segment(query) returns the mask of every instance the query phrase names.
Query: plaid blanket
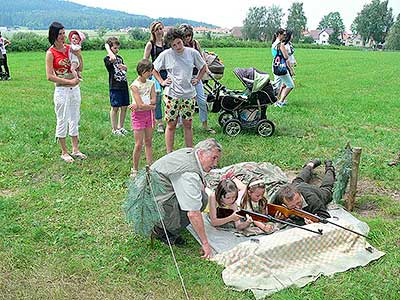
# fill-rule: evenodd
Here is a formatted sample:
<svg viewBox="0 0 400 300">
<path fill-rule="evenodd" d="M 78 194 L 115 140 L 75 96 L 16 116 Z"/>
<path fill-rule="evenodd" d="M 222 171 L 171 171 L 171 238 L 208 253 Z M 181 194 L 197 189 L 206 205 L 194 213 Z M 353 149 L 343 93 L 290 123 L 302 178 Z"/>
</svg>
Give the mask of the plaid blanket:
<svg viewBox="0 0 400 300">
<path fill-rule="evenodd" d="M 225 284 L 237 290 L 251 289 L 258 300 L 292 285 L 301 287 L 315 280 L 322 275 L 331 275 L 338 272 L 343 272 L 351 268 L 365 265 L 374 260 L 378 259 L 385 254 L 371 246 L 364 238 L 330 224 L 313 223 L 305 226 L 314 230 L 323 229 L 323 235 L 319 235 L 296 228 L 285 229 L 272 234 L 253 237 L 236 236 L 234 232 L 216 228 L 211 225 L 208 217 L 204 216 L 205 229 L 211 246 L 216 254 L 214 260 L 225 267 L 222 276 Z M 208 185 L 211 189 L 215 188 L 221 176 L 230 170 L 245 183 L 253 177 L 258 175 L 263 178 L 267 186 L 266 191 L 269 197 L 273 195 L 281 185 L 288 182 L 288 178 L 280 168 L 269 163 L 241 163 L 213 171 L 206 178 Z M 329 212 L 332 217 L 331 221 L 363 234 L 368 234 L 369 228 L 367 224 L 359 220 L 343 209 L 336 205 L 330 207 Z M 189 224 L 188 229 L 197 240 L 199 238 Z"/>
</svg>

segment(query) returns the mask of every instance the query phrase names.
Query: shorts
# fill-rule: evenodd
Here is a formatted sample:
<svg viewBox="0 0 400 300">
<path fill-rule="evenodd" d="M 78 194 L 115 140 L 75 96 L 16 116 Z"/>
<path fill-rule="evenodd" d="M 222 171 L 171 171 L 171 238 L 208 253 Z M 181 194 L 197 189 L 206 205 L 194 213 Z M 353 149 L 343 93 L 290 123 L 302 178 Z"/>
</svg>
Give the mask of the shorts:
<svg viewBox="0 0 400 300">
<path fill-rule="evenodd" d="M 194 114 L 195 108 L 195 98 L 186 99 L 178 98 L 174 98 L 167 95 L 164 95 L 165 111 L 165 121 L 168 122 L 177 120 L 179 116 L 186 120 L 192 120 Z"/>
<path fill-rule="evenodd" d="M 133 111 L 131 114 L 131 120 L 132 128 L 135 130 L 140 130 L 148 128 L 154 128 L 155 122 L 154 115 L 154 111 L 152 110 L 147 110 L 145 111 Z"/>
<path fill-rule="evenodd" d="M 293 88 L 295 87 L 294 82 L 291 76 L 288 71 L 288 73 L 287 74 L 278 76 L 280 81 L 280 85 L 285 84 L 286 87 L 289 88 Z"/>
<path fill-rule="evenodd" d="M 112 107 L 116 107 L 127 106 L 130 104 L 130 101 L 128 89 L 110 89 L 110 104 Z"/>
</svg>

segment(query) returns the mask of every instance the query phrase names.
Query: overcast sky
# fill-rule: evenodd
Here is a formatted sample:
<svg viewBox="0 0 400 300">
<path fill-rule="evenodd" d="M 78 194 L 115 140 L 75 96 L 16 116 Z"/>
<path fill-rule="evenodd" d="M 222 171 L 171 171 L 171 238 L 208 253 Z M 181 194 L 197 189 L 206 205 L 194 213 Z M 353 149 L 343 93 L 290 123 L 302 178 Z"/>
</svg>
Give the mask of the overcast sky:
<svg viewBox="0 0 400 300">
<path fill-rule="evenodd" d="M 242 26 L 243 22 L 250 7 L 259 6 L 264 6 L 268 7 L 273 4 L 281 6 L 287 18 L 287 11 L 293 2 L 303 2 L 303 7 L 307 20 L 307 25 L 309 29 L 316 29 L 322 17 L 330 12 L 338 11 L 342 18 L 346 27 L 346 30 L 350 30 L 350 26 L 357 14 L 362 9 L 364 5 L 369 3 L 373 0 L 331 0 L 327 1 L 311 0 L 288 0 L 284 1 L 274 0 L 209 0 L 190 1 L 168 0 L 163 1 L 159 0 L 148 1 L 144 0 L 135 1 L 129 0 L 69 0 L 69 1 L 78 3 L 89 6 L 119 10 L 134 14 L 145 15 L 152 18 L 167 17 L 183 18 L 213 24 L 222 27 L 230 28 L 234 26 Z M 392 7 L 395 20 L 400 11 L 400 0 L 389 0 L 389 7 Z"/>
</svg>

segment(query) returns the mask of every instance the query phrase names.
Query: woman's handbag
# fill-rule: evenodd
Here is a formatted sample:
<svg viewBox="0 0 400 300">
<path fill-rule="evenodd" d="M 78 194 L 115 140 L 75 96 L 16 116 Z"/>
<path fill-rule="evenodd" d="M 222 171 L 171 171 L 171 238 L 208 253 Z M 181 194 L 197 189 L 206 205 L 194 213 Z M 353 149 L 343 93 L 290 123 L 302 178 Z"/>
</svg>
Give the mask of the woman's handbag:
<svg viewBox="0 0 400 300">
<path fill-rule="evenodd" d="M 285 58 L 283 56 L 282 52 L 279 47 L 280 47 L 280 44 L 278 44 L 277 47 L 277 53 L 274 59 L 273 64 L 273 74 L 279 76 L 286 75 L 287 73 L 288 72 Z"/>
</svg>

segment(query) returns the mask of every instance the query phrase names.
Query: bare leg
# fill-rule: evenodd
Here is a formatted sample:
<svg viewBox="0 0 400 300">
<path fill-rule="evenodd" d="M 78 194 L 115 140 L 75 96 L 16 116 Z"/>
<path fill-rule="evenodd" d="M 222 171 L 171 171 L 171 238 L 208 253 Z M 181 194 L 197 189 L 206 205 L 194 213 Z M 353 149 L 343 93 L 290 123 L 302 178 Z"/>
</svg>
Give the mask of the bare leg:
<svg viewBox="0 0 400 300">
<path fill-rule="evenodd" d="M 71 136 L 72 144 L 72 152 L 74 153 L 79 152 L 79 140 L 78 136 Z"/>
<path fill-rule="evenodd" d="M 145 152 L 147 165 L 149 165 L 149 167 L 152 163 L 152 144 L 153 128 L 146 128 L 144 131 L 144 136 Z"/>
<path fill-rule="evenodd" d="M 165 137 L 166 149 L 167 153 L 169 153 L 173 151 L 174 140 L 175 130 L 176 132 L 177 118 L 176 120 L 167 122 L 167 126 L 165 132 Z"/>
<path fill-rule="evenodd" d="M 184 138 L 186 147 L 193 147 L 193 135 L 192 124 L 192 120 L 190 120 L 182 119 L 183 123 L 184 133 Z"/>
<path fill-rule="evenodd" d="M 113 131 L 118 129 L 117 125 L 118 121 L 118 111 L 119 107 L 111 107 L 110 113 L 110 117 L 112 128 Z"/>
<path fill-rule="evenodd" d="M 135 145 L 133 153 L 133 166 L 134 170 L 138 170 L 139 166 L 139 161 L 141 153 L 143 143 L 143 139 L 145 130 L 143 129 L 139 129 L 141 130 L 134 130 Z"/>
<path fill-rule="evenodd" d="M 124 123 L 127 109 L 127 106 L 122 106 L 120 112 L 119 120 L 119 124 L 118 129 L 122 128 L 124 127 Z"/>
<path fill-rule="evenodd" d="M 286 98 L 293 89 L 294 88 L 289 88 L 287 87 L 283 89 L 282 94 L 280 101 L 283 102 L 287 99 Z"/>
<path fill-rule="evenodd" d="M 66 139 L 65 137 L 63 138 L 58 138 L 61 148 L 62 152 L 62 155 L 68 154 L 68 150 L 66 146 Z"/>
</svg>

